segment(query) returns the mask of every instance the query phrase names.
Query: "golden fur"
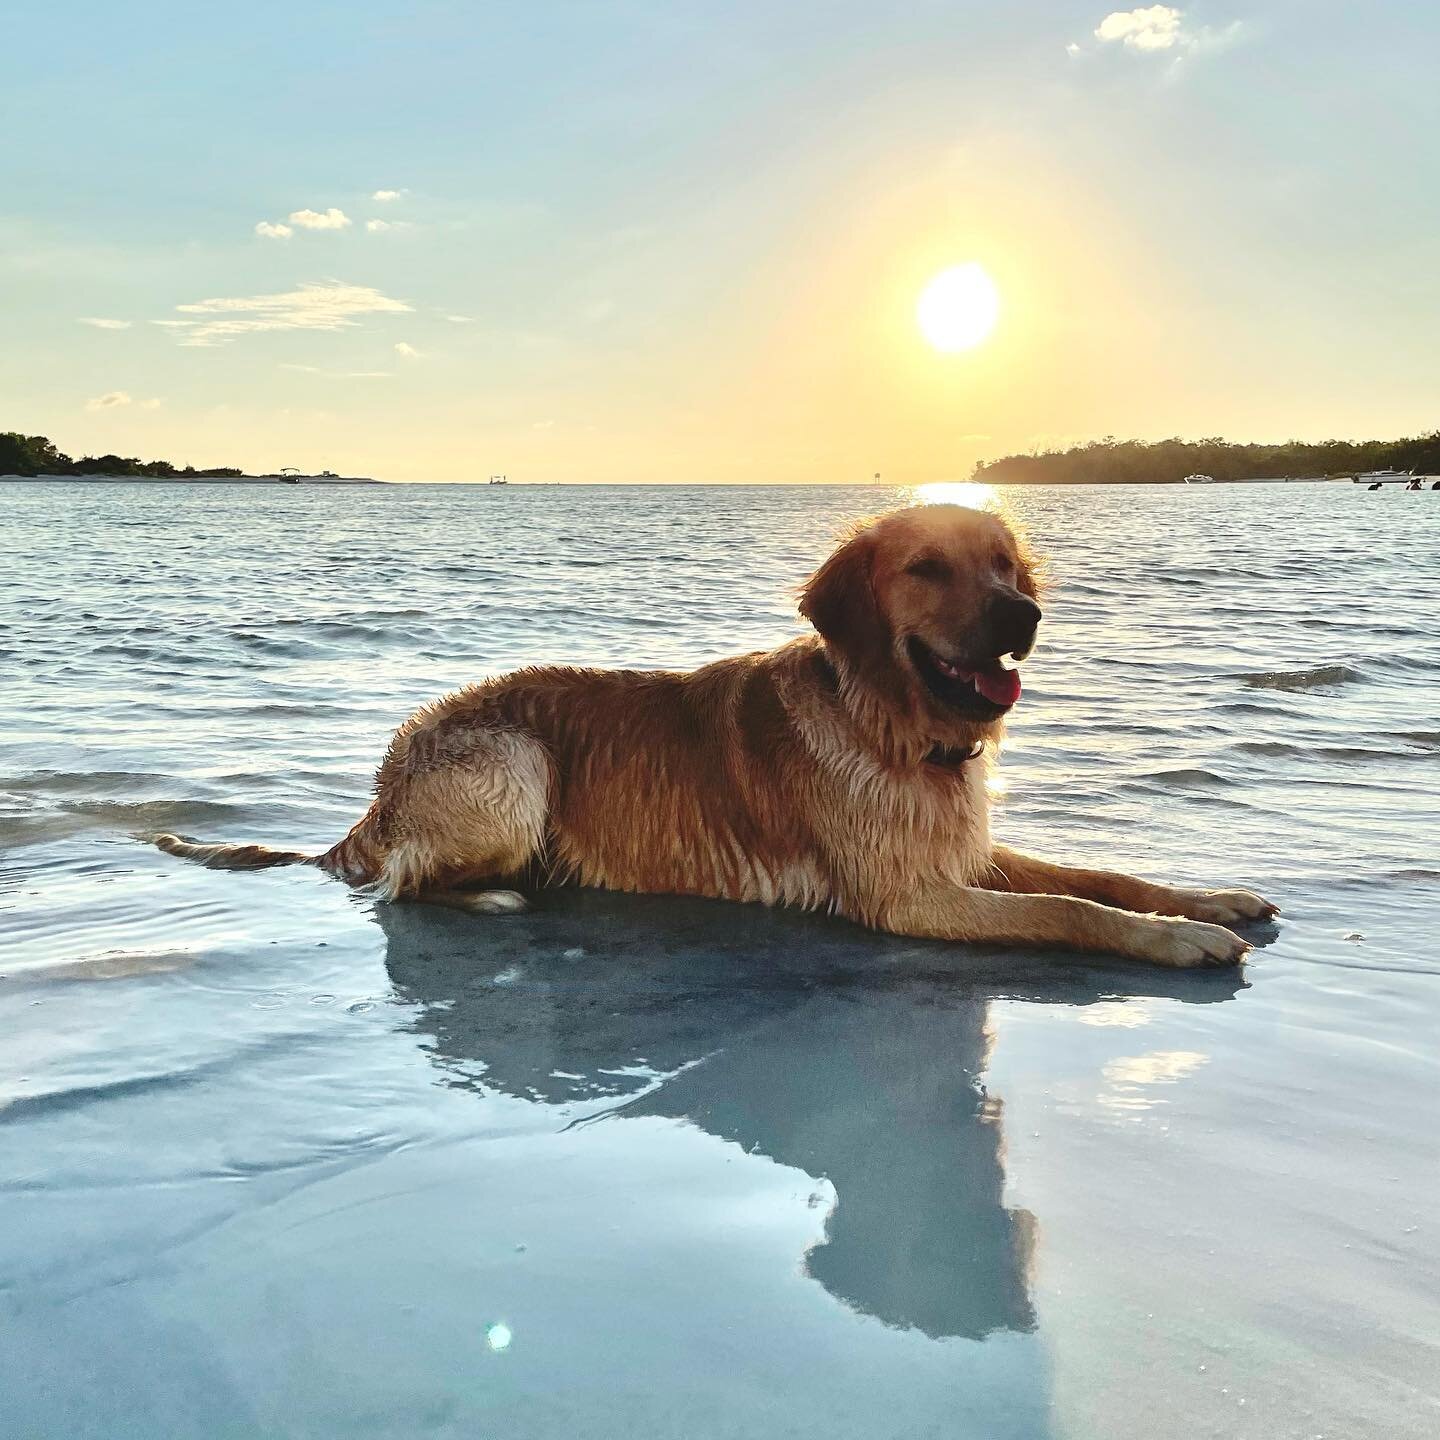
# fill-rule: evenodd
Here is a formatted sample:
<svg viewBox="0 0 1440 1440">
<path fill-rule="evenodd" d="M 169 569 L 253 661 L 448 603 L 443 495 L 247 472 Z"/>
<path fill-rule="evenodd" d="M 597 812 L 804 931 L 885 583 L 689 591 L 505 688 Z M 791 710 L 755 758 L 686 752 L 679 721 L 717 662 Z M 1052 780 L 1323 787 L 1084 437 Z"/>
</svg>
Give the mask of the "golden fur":
<svg viewBox="0 0 1440 1440">
<path fill-rule="evenodd" d="M 416 713 L 398 730 L 380 767 L 372 806 L 345 838 L 319 858 L 251 846 L 200 845 L 161 835 L 161 848 L 227 869 L 310 862 L 389 901 L 424 900 L 483 914 L 524 908 L 514 888 L 574 883 L 625 891 L 686 894 L 835 911 L 863 925 L 907 935 L 1105 951 L 1170 965 L 1234 963 L 1249 947 L 1224 926 L 1273 914 L 1274 907 L 1250 892 L 1179 890 L 1112 873 L 1057 866 L 991 843 L 985 778 L 1013 685 L 999 658 L 1028 654 L 1039 615 L 1033 565 L 1000 517 L 950 505 L 897 511 L 856 532 L 804 585 L 800 607 L 819 635 L 682 673 L 547 667 L 522 670 L 457 692 Z"/>
</svg>

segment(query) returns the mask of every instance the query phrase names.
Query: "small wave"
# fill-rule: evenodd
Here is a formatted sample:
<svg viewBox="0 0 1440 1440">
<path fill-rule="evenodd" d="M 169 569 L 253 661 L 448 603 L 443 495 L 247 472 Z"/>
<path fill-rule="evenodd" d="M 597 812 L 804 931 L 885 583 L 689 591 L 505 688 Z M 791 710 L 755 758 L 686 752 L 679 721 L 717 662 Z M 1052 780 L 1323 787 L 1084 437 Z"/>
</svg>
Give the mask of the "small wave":
<svg viewBox="0 0 1440 1440">
<path fill-rule="evenodd" d="M 230 638 L 265 655 L 286 659 L 302 659 L 325 658 L 336 653 L 333 646 L 297 638 L 284 640 L 246 630 L 231 630 Z"/>
<path fill-rule="evenodd" d="M 315 701 L 290 702 L 269 701 L 244 707 L 235 711 L 214 711 L 215 714 L 235 714 L 259 718 L 279 718 L 308 720 L 331 718 L 352 718 L 356 707 Z"/>
<path fill-rule="evenodd" d="M 1388 637 L 1413 639 L 1414 631 L 1408 627 L 1379 625 L 1365 619 L 1334 619 L 1314 616 L 1297 618 L 1291 622 L 1305 629 L 1320 630 L 1349 631 L 1363 634 L 1368 637 Z"/>
<path fill-rule="evenodd" d="M 1286 691 L 1293 691 L 1340 686 L 1365 679 L 1361 671 L 1341 663 L 1290 671 L 1273 671 L 1241 673 L 1232 677 L 1241 681 L 1252 688 Z"/>
<path fill-rule="evenodd" d="M 72 801 L 69 806 L 72 811 L 96 819 L 139 830 L 183 830 L 240 821 L 250 813 L 241 805 L 195 799 L 157 800 L 130 802 L 95 800 Z"/>
<path fill-rule="evenodd" d="M 1440 731 L 1421 730 L 1419 731 L 1391 732 L 1391 738 L 1402 740 L 1411 744 L 1427 747 L 1440 748 Z"/>
<path fill-rule="evenodd" d="M 1178 768 L 1146 772 L 1135 777 L 1136 782 L 1153 783 L 1188 789 L 1198 788 L 1205 789 L 1232 787 L 1234 782 L 1205 768 Z"/>
<path fill-rule="evenodd" d="M 45 962 L 13 968 L 7 974 L 13 979 L 41 981 L 129 979 L 145 975 L 172 972 L 193 964 L 197 957 L 192 950 L 143 951 L 139 950 L 111 950 L 73 960 L 58 962 Z"/>
<path fill-rule="evenodd" d="M 77 771 L 39 770 L 11 777 L 0 782 L 6 786 L 21 790 L 35 791 L 52 794 L 118 792 L 130 795 L 139 790 L 172 784 L 172 778 L 152 772 L 138 771 Z"/>
<path fill-rule="evenodd" d="M 1287 718 L 1296 716 L 1298 712 L 1276 701 L 1262 702 L 1258 701 L 1227 701 L 1212 707 L 1216 711 L 1228 714 L 1252 714 L 1265 716 L 1273 720 L 1277 717 Z"/>
<path fill-rule="evenodd" d="M 1399 760 L 1428 760 L 1432 757 L 1428 751 L 1423 750 L 1369 746 L 1318 745 L 1272 741 L 1237 742 L 1232 748 L 1232 752 L 1270 758 L 1293 757 L 1327 760 L 1344 763 L 1366 760 L 1394 761 Z"/>
</svg>

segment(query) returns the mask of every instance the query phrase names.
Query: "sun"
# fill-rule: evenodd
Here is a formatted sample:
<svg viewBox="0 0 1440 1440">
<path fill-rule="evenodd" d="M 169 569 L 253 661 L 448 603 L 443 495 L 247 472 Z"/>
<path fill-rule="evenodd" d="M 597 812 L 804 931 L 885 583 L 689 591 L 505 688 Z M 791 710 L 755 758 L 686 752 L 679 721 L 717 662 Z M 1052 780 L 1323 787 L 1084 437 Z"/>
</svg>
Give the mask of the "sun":
<svg viewBox="0 0 1440 1440">
<path fill-rule="evenodd" d="M 992 332 L 999 316 L 1000 296 L 993 279 L 979 263 L 971 262 L 942 270 L 928 282 L 917 301 L 916 316 L 921 332 L 935 349 L 949 353 L 968 350 L 982 343 Z"/>
</svg>

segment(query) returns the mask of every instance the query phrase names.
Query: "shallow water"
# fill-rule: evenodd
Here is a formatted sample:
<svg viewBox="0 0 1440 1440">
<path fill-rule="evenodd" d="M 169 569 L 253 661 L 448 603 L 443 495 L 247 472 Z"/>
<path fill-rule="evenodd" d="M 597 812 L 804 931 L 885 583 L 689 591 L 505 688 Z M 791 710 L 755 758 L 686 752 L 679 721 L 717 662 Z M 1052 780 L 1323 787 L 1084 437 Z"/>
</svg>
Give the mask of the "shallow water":
<svg viewBox="0 0 1440 1440">
<path fill-rule="evenodd" d="M 523 661 L 682 666 L 783 640 L 798 629 L 787 588 L 825 551 L 839 523 L 909 497 L 865 489 L 412 488 L 349 490 L 7 485 L 0 600 L 0 1433 L 10 1436 L 976 1437 L 1432 1436 L 1440 1429 L 1440 1267 L 1437 1232 L 1440 964 L 1440 497 L 1335 486 L 1016 490 L 1006 498 L 1050 558 L 1054 587 L 1000 774 L 996 832 L 1036 851 L 1190 882 L 1251 884 L 1286 912 L 1243 972 L 1201 975 L 878 938 L 826 919 L 667 898 L 555 895 L 534 915 L 501 921 L 372 904 L 305 870 L 229 876 L 174 861 L 130 837 L 157 830 L 321 848 L 357 816 L 388 733 L 418 702 Z"/>
</svg>

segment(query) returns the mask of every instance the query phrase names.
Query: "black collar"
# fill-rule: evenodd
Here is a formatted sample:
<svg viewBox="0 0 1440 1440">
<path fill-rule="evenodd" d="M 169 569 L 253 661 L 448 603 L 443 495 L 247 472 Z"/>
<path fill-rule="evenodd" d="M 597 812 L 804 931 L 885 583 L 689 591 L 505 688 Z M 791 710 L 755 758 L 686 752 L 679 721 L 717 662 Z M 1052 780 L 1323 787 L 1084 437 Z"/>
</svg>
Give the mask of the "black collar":
<svg viewBox="0 0 1440 1440">
<path fill-rule="evenodd" d="M 972 747 L 966 748 L 948 746 L 936 744 L 925 756 L 926 763 L 948 768 L 958 768 L 967 762 L 976 759 L 984 752 L 984 741 L 976 741 Z"/>
</svg>

